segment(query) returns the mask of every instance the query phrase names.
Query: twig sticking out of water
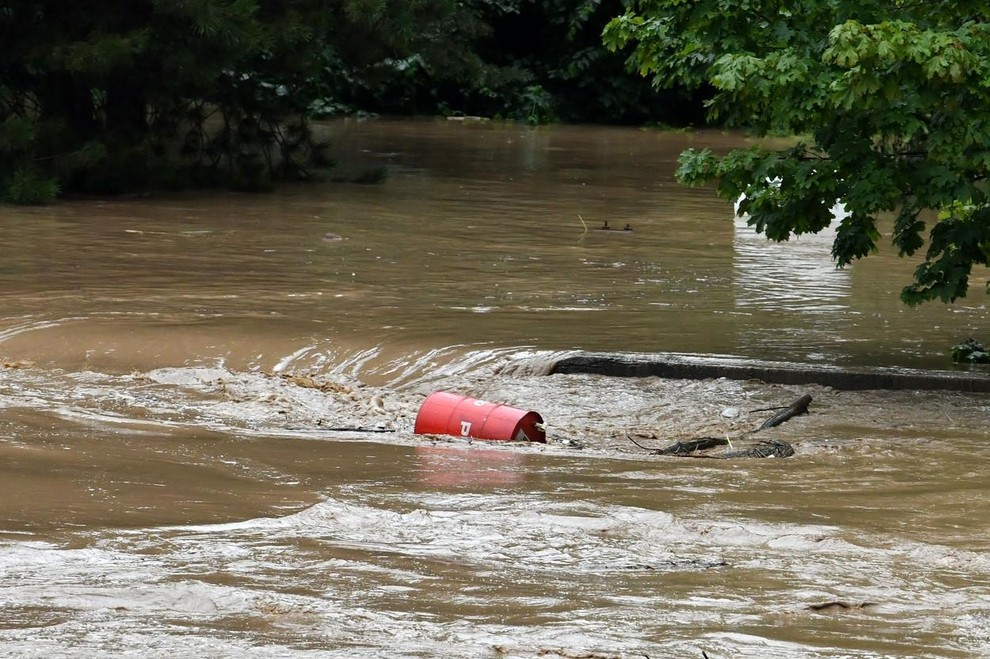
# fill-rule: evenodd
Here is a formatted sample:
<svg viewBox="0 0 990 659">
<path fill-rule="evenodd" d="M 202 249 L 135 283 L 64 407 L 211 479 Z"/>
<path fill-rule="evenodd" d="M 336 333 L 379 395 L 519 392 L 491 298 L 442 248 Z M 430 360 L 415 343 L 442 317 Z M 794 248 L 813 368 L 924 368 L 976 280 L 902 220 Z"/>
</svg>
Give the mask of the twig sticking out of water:
<svg viewBox="0 0 990 659">
<path fill-rule="evenodd" d="M 640 448 L 648 451 L 652 451 L 657 450 L 652 448 L 644 446 L 638 442 L 629 435 L 628 430 L 625 433 L 626 438 L 635 445 Z"/>
<path fill-rule="evenodd" d="M 757 412 L 776 411 L 785 409 L 790 406 L 774 406 L 773 407 L 759 408 L 748 411 L 751 413 Z"/>
<path fill-rule="evenodd" d="M 580 221 L 583 227 L 583 231 L 579 239 L 579 241 L 584 239 L 588 231 L 587 225 L 580 214 L 578 214 L 578 218 Z"/>
</svg>

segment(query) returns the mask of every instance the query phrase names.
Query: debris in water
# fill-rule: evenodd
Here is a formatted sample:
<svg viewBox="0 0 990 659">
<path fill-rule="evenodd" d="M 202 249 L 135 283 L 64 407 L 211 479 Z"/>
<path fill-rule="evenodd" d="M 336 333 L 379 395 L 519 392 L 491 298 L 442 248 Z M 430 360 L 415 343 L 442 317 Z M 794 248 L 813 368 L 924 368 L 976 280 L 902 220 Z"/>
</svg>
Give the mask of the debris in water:
<svg viewBox="0 0 990 659">
<path fill-rule="evenodd" d="M 15 369 L 23 369 L 30 368 L 34 366 L 34 362 L 27 360 L 17 360 L 19 361 L 12 362 L 2 361 L 2 368 Z"/>
<path fill-rule="evenodd" d="M 318 380 L 310 375 L 286 373 L 279 373 L 278 377 L 290 383 L 303 388 L 317 389 L 325 393 L 332 393 L 349 394 L 354 393 L 350 387 L 334 382 L 322 380 Z"/>
<path fill-rule="evenodd" d="M 878 604 L 873 602 L 864 602 L 856 604 L 852 604 L 842 601 L 834 600 L 821 603 L 813 604 L 806 606 L 805 609 L 809 611 L 820 612 L 830 612 L 843 610 L 862 609 L 878 606 Z"/>
<path fill-rule="evenodd" d="M 763 423 L 757 430 L 758 431 L 777 426 L 796 416 L 807 413 L 809 404 L 812 400 L 811 395 L 804 395 L 789 406 Z"/>
<path fill-rule="evenodd" d="M 626 437 L 637 446 L 645 450 L 649 450 L 651 455 L 670 455 L 684 457 L 717 458 L 736 458 L 751 457 L 756 458 L 779 457 L 789 457 L 794 455 L 794 449 L 789 443 L 774 439 L 760 441 L 754 446 L 733 451 L 732 439 L 728 437 L 704 437 L 687 440 L 679 440 L 666 447 L 660 448 L 650 448 L 639 443 L 626 432 Z M 748 431 L 736 437 L 736 441 L 757 432 L 777 426 L 796 416 L 807 413 L 812 396 L 804 395 L 790 405 L 783 408 L 775 408 L 781 410 L 754 430 Z M 705 454 L 701 452 L 720 446 L 728 446 L 730 451 L 714 454 Z M 726 411 L 722 411 L 722 416 L 727 416 Z M 739 412 L 734 408 L 727 409 Z"/>
<path fill-rule="evenodd" d="M 415 434 L 435 435 L 439 434 L 490 440 L 546 442 L 543 418 L 535 412 L 475 399 L 447 392 L 434 392 L 424 401 L 416 418 L 414 430 Z"/>
</svg>

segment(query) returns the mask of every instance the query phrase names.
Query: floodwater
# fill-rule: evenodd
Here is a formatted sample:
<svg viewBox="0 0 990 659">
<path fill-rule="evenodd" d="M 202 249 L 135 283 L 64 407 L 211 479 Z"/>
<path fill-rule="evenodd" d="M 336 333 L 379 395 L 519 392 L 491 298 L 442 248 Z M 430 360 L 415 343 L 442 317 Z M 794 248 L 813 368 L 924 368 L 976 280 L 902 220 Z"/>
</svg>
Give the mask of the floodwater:
<svg viewBox="0 0 990 659">
<path fill-rule="evenodd" d="M 981 280 L 962 304 L 906 309 L 895 298 L 914 266 L 885 250 L 843 271 L 831 267 L 826 236 L 771 245 L 751 233 L 710 190 L 680 188 L 671 180 L 677 154 L 687 146 L 742 144 L 739 136 L 575 127 L 540 128 L 460 122 L 370 121 L 327 124 L 344 179 L 386 165 L 390 177 L 379 186 L 330 181 L 262 195 L 210 194 L 65 203 L 40 209 L 0 208 L 0 635 L 1 656 L 502 657 L 969 657 L 990 655 L 990 500 L 987 483 L 990 400 L 979 394 L 845 391 L 722 380 L 683 381 L 546 374 L 549 362 L 571 350 L 671 351 L 839 365 L 949 368 L 947 348 L 990 327 Z M 548 421 L 548 444 L 498 443 L 413 435 L 413 421 L 426 395 L 441 389 L 538 411 Z M 739 436 L 806 392 L 814 397 L 809 413 L 764 433 L 795 445 L 789 459 L 713 460 L 653 456 L 645 449 L 699 436 Z"/>
</svg>

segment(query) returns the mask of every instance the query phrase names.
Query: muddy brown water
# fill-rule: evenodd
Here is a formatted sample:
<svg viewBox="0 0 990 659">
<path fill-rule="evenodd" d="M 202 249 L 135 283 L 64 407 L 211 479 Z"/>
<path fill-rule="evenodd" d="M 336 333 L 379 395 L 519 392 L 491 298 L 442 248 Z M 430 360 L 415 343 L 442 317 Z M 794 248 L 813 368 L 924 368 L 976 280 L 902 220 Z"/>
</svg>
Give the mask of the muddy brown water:
<svg viewBox="0 0 990 659">
<path fill-rule="evenodd" d="M 750 233 L 710 191 L 678 188 L 671 179 L 676 155 L 687 146 L 740 144 L 740 136 L 591 128 L 541 128 L 450 122 L 329 123 L 343 178 L 386 165 L 390 178 L 378 186 L 342 183 L 286 188 L 272 195 L 217 194 L 75 202 L 40 209 L 0 208 L 0 586 L 0 656 L 702 657 L 972 657 L 990 654 L 990 500 L 987 483 L 990 401 L 984 395 L 943 392 L 850 392 L 729 380 L 686 381 L 546 374 L 553 360 L 574 350 L 695 353 L 837 365 L 948 369 L 947 347 L 988 327 L 984 297 L 945 307 L 901 308 L 895 297 L 913 267 L 885 250 L 845 271 L 833 270 L 824 237 L 771 246 Z M 444 389 L 537 410 L 548 421 L 548 445 L 498 444 L 412 435 L 413 420 L 426 394 Z M 728 461 L 656 457 L 639 448 L 700 436 L 739 436 L 806 392 L 814 397 L 809 413 L 765 433 L 794 444 L 793 459 Z"/>
</svg>

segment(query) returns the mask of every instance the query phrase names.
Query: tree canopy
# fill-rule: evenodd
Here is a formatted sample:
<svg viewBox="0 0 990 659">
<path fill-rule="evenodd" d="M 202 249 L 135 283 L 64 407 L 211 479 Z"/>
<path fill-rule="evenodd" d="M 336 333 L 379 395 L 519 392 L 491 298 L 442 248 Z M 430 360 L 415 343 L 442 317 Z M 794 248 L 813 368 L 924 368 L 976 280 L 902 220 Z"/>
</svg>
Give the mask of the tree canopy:
<svg viewBox="0 0 990 659">
<path fill-rule="evenodd" d="M 150 181 L 181 184 L 180 178 L 228 177 L 250 188 L 263 168 L 287 168 L 294 160 L 292 151 L 307 144 L 304 123 L 284 123 L 284 116 L 297 112 L 322 58 L 309 55 L 327 20 L 314 11 L 316 3 L 293 3 L 294 7 L 243 0 L 172 2 L 167 0 L 73 3 L 60 0 L 17 0 L 0 5 L 0 37 L 6 54 L 0 65 L 0 179 L 5 197 L 21 202 L 42 201 L 59 189 L 120 192 Z M 273 161 L 275 144 L 279 146 L 278 163 Z"/>
<path fill-rule="evenodd" d="M 484 27 L 459 0 L 153 0 L 73 2 L 62 0 L 11 0 L 0 4 L 0 42 L 5 46 L 0 68 L 0 197 L 21 203 L 46 202 L 61 191 L 118 192 L 150 187 L 224 184 L 243 189 L 265 188 L 274 179 L 309 175 L 311 165 L 321 165 L 322 147 L 310 130 L 308 118 L 334 110 L 344 93 L 389 71 L 402 70 L 413 55 L 450 75 L 468 75 L 472 68 L 463 47 Z"/>
<path fill-rule="evenodd" d="M 686 104 L 675 94 L 654 91 L 649 83 L 624 70 L 624 55 L 610 53 L 600 41 L 603 25 L 624 7 L 623 0 L 170 0 L 67 2 L 63 0 L 8 0 L 0 3 L 0 40 L 5 50 L 0 66 L 0 200 L 39 204 L 67 192 L 107 193 L 199 185 L 265 190 L 276 179 L 308 177 L 324 163 L 324 146 L 314 136 L 309 120 L 346 112 L 481 114 L 541 123 L 554 120 L 647 121 L 682 116 Z"/>
<path fill-rule="evenodd" d="M 832 253 L 839 267 L 875 252 L 881 236 L 877 225 L 883 216 L 893 216 L 890 239 L 902 257 L 923 253 L 912 282 L 900 295 L 910 305 L 937 298 L 947 303 L 966 295 L 973 266 L 990 262 L 990 208 L 986 180 L 990 166 L 990 6 L 981 1 L 802 0 L 786 4 L 773 0 L 641 0 L 609 23 L 603 37 L 612 49 L 634 46 L 628 63 L 659 86 L 682 84 L 708 91 L 708 111 L 712 121 L 753 130 L 759 135 L 786 134 L 803 136 L 786 150 L 759 146 L 717 155 L 706 149 L 686 151 L 681 157 L 677 177 L 688 185 L 716 181 L 718 194 L 729 201 L 744 197 L 740 207 L 755 228 L 775 240 L 824 229 L 833 222 L 832 207 L 841 201 L 849 214 L 839 223 Z"/>
</svg>

